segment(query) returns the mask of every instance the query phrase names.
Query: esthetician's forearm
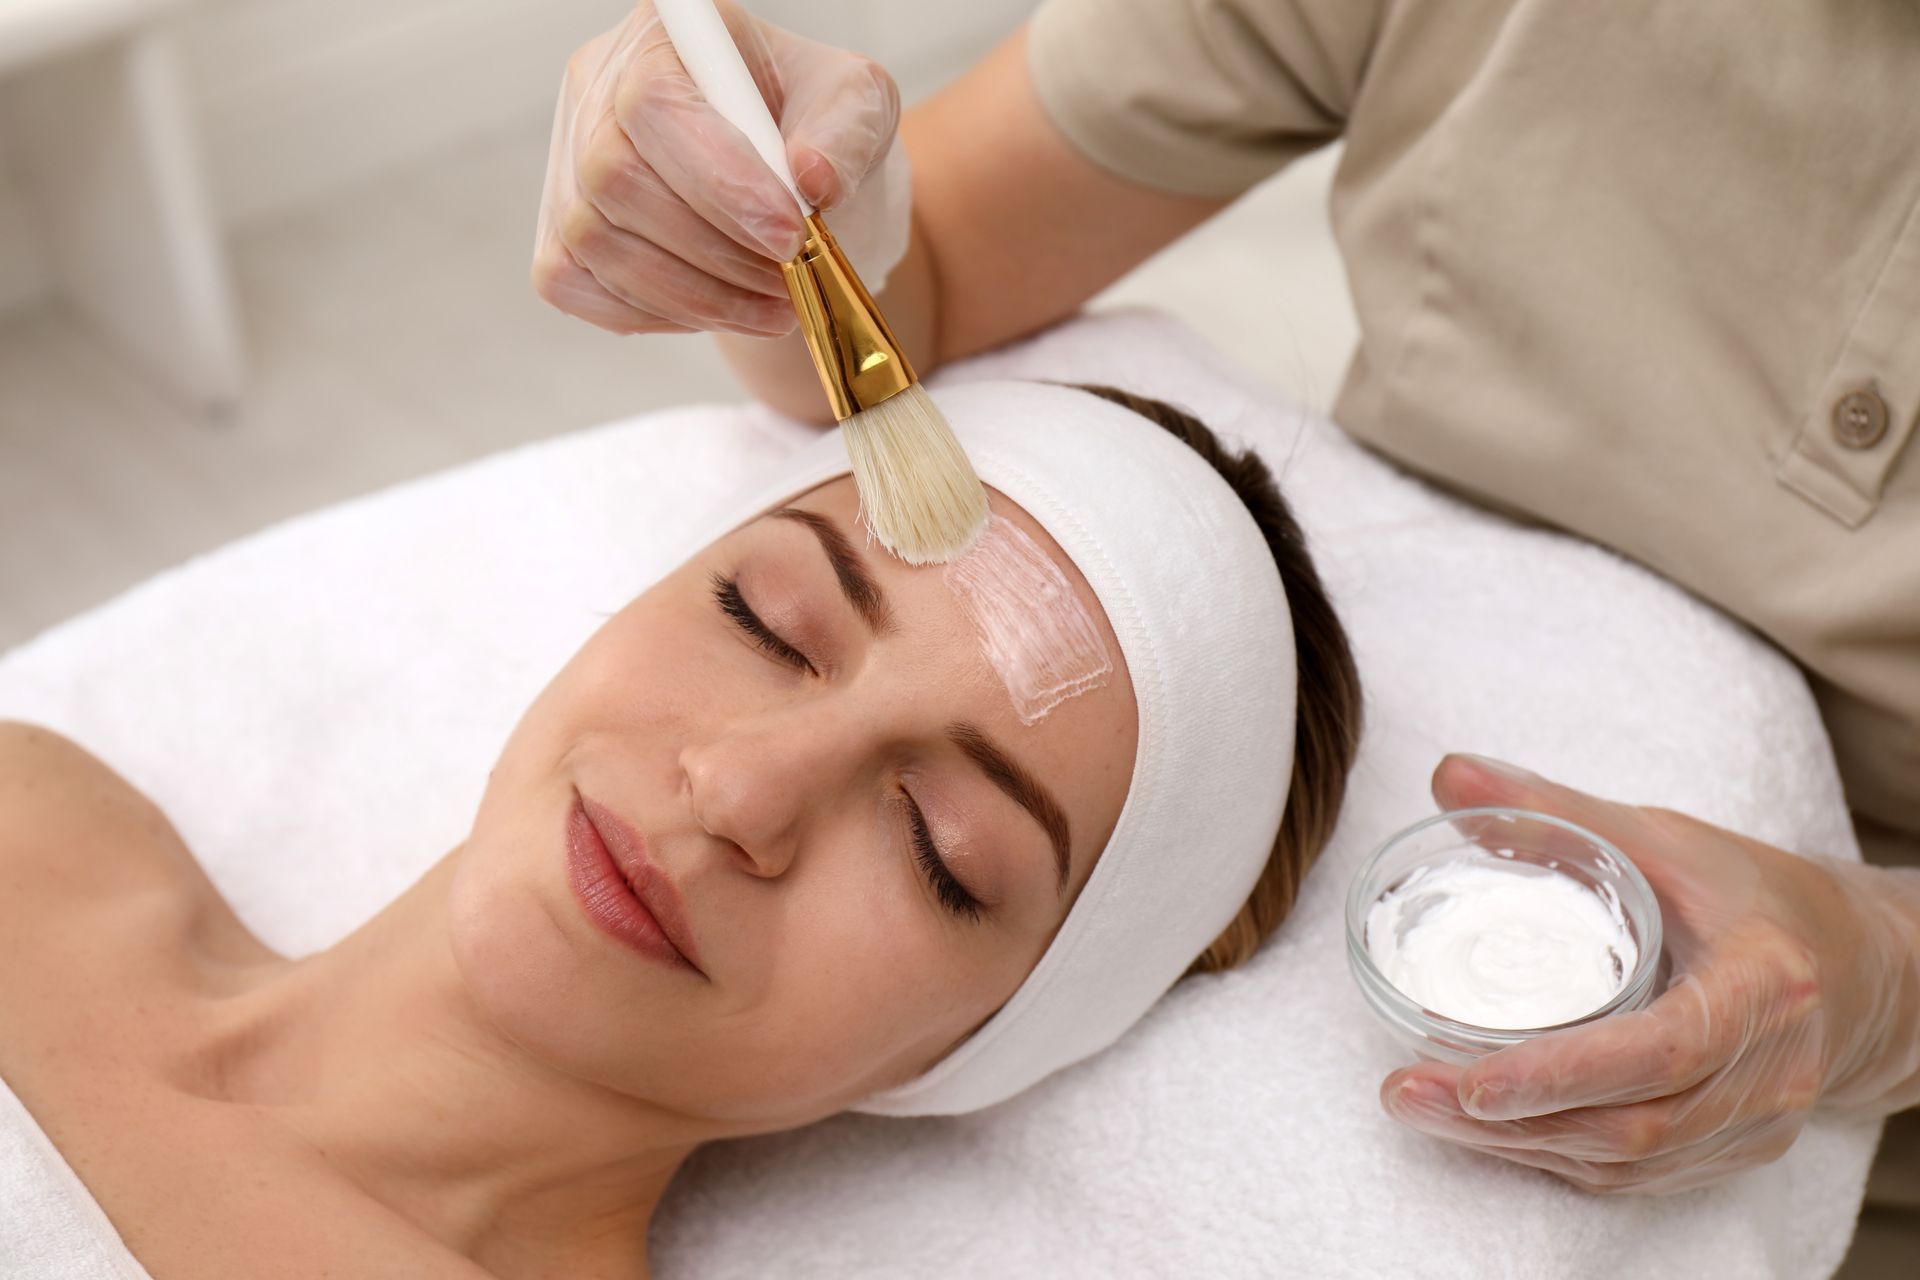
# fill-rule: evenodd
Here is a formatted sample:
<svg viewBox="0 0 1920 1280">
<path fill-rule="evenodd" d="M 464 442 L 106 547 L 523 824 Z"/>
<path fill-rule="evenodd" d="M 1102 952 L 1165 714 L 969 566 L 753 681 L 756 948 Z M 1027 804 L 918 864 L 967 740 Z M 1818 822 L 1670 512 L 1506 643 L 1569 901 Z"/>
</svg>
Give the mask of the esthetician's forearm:
<svg viewBox="0 0 1920 1280">
<path fill-rule="evenodd" d="M 1829 1010 L 1829 1042 L 1834 1053 L 1822 1101 L 1841 1108 L 1887 1114 L 1920 1105 L 1920 870 L 1817 860 L 1841 887 L 1847 921 L 1842 953 L 1859 967 L 1837 986 L 1844 993 Z M 1822 894 L 1810 891 L 1804 906 L 1816 914 L 1826 909 Z"/>
<path fill-rule="evenodd" d="M 1889 916 L 1894 930 L 1906 945 L 1896 999 L 1903 1013 L 1896 1015 L 1896 1030 L 1887 1049 L 1905 1068 L 1905 1073 L 1882 1100 L 1888 1112 L 1920 1107 L 1920 868 L 1876 868 L 1881 874 L 1882 904 Z"/>
</svg>

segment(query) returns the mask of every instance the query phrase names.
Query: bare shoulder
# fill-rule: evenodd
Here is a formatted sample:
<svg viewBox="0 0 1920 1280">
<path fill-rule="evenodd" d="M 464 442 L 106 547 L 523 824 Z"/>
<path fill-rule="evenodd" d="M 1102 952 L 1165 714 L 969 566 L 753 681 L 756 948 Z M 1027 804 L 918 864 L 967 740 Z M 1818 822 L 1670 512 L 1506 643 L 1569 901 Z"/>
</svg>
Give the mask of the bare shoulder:
<svg viewBox="0 0 1920 1280">
<path fill-rule="evenodd" d="M 121 906 L 137 902 L 149 911 L 185 923 L 216 892 L 162 809 L 97 756 L 55 730 L 25 722 L 0 720 L 0 934 L 27 935 L 55 903 L 67 912 L 81 904 Z"/>
<path fill-rule="evenodd" d="M 367 1196 L 321 1160 L 251 1114 L 183 1095 L 153 1068 L 180 1031 L 182 1010 L 199 992 L 180 983 L 181 957 L 198 953 L 249 962 L 273 956 L 235 919 L 159 806 L 93 753 L 46 726 L 0 719 L 0 1074 L 112 1219 L 128 1249 L 156 1276 L 269 1276 L 296 1278 L 403 1275 L 428 1280 L 485 1280 L 486 1274 Z"/>
</svg>

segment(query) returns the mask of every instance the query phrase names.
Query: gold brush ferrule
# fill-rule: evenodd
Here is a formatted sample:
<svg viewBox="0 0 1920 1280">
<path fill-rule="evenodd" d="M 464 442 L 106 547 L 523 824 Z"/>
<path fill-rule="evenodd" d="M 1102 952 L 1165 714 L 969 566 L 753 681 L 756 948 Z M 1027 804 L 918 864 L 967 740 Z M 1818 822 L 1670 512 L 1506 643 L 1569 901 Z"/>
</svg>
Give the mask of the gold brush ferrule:
<svg viewBox="0 0 1920 1280">
<path fill-rule="evenodd" d="M 900 392 L 917 381 L 915 373 L 871 297 L 818 213 L 806 217 L 807 239 L 798 257 L 782 265 L 782 272 L 806 342 L 836 419 L 843 420 Z"/>
</svg>

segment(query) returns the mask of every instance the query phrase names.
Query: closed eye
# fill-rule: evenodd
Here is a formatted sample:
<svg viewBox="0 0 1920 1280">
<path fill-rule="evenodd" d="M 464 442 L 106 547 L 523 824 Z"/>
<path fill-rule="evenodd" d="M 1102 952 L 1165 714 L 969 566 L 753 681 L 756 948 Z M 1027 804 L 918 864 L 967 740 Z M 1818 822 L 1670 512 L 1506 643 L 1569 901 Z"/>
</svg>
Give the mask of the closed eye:
<svg viewBox="0 0 1920 1280">
<path fill-rule="evenodd" d="M 737 580 L 715 572 L 710 577 L 712 593 L 719 608 L 754 644 L 781 662 L 795 669 L 817 676 L 818 671 L 806 655 L 782 638 L 755 613 L 740 591 Z"/>
<path fill-rule="evenodd" d="M 973 922 L 979 920 L 984 906 L 965 889 L 953 875 L 940 855 L 922 811 L 912 796 L 903 789 L 901 794 L 907 806 L 911 836 L 916 858 L 942 906 L 953 914 Z"/>
</svg>

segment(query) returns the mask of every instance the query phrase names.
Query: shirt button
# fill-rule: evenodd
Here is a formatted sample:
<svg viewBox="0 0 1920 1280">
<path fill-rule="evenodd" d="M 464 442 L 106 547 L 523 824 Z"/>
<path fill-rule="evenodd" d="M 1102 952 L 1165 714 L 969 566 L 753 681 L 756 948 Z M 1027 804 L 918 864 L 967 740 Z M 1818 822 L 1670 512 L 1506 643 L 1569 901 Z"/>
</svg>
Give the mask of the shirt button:
<svg viewBox="0 0 1920 1280">
<path fill-rule="evenodd" d="M 1838 443 L 1850 449 L 1863 450 L 1871 447 L 1883 437 L 1889 424 L 1890 414 L 1887 404 L 1877 391 L 1869 387 L 1852 391 L 1841 397 L 1834 404 L 1831 413 L 1831 430 Z"/>
</svg>

